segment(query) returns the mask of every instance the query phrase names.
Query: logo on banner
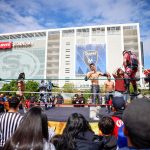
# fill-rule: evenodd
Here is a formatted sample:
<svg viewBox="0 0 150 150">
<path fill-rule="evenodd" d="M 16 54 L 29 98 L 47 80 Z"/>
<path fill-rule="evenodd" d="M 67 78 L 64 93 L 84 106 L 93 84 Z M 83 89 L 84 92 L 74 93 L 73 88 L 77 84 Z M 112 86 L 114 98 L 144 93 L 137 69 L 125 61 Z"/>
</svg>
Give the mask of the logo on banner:
<svg viewBox="0 0 150 150">
<path fill-rule="evenodd" d="M 14 78 L 18 76 L 18 73 L 23 72 L 25 72 L 26 75 L 31 78 L 38 74 L 38 73 L 40 70 L 40 62 L 37 56 L 33 54 L 26 51 L 12 51 L 10 54 L 9 52 L 1 54 L 0 64 L 1 64 L 0 70 L 1 74 L 1 77 L 6 78 Z"/>
<path fill-rule="evenodd" d="M 0 49 L 11 49 L 12 47 L 12 42 L 0 42 Z"/>
<path fill-rule="evenodd" d="M 84 61 L 87 66 L 88 64 L 88 66 L 92 63 L 96 64 L 98 60 L 98 51 L 94 50 L 87 50 L 83 52 L 84 57 Z"/>
</svg>

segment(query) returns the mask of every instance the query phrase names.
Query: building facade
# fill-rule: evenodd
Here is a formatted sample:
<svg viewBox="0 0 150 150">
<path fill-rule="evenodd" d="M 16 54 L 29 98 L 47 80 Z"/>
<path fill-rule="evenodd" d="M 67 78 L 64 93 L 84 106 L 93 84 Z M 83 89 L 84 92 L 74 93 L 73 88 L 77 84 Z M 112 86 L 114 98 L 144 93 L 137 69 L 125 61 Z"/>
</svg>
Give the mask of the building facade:
<svg viewBox="0 0 150 150">
<path fill-rule="evenodd" d="M 115 69 L 122 66 L 123 59 L 122 52 L 125 48 L 127 50 L 131 50 L 138 56 L 140 64 L 138 77 L 142 75 L 143 60 L 143 53 L 141 52 L 140 39 L 140 32 L 138 23 L 131 24 L 125 24 L 105 25 L 91 26 L 70 28 L 52 29 L 38 31 L 17 33 L 7 34 L 0 34 L 0 54 L 1 58 L 0 63 L 1 65 L 0 70 L 2 79 L 17 79 L 19 72 L 25 72 L 27 79 L 50 79 L 62 86 L 66 83 L 73 83 L 80 87 L 81 86 L 87 86 L 91 83 L 83 80 L 85 75 L 89 70 L 88 65 L 93 61 L 96 65 L 98 70 L 104 72 L 108 72 L 112 73 Z"/>
</svg>

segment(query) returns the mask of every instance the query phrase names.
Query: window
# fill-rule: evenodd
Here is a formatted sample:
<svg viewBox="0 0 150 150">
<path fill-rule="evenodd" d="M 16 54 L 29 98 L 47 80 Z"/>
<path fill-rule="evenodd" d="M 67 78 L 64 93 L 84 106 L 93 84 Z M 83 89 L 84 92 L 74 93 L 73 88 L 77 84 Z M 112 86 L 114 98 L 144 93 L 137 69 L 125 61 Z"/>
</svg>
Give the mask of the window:
<svg viewBox="0 0 150 150">
<path fill-rule="evenodd" d="M 70 42 L 66 42 L 66 45 L 70 45 Z"/>
</svg>

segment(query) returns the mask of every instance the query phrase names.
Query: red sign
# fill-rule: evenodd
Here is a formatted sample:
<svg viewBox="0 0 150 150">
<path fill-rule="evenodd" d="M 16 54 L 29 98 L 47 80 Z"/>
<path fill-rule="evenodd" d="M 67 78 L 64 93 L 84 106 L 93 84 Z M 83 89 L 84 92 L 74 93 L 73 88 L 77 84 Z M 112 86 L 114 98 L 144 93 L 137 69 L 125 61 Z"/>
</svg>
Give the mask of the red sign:
<svg viewBox="0 0 150 150">
<path fill-rule="evenodd" d="M 11 49 L 12 47 L 12 42 L 0 42 L 0 49 Z"/>
</svg>

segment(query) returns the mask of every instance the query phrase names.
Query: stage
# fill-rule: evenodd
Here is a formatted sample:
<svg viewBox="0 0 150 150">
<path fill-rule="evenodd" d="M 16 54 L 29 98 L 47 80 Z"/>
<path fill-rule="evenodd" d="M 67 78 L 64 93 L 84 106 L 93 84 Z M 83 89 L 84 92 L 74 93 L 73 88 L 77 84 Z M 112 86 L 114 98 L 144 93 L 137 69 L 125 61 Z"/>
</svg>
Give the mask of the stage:
<svg viewBox="0 0 150 150">
<path fill-rule="evenodd" d="M 93 122 L 98 121 L 100 116 L 107 115 L 111 115 L 111 113 L 108 113 L 108 111 L 106 107 L 101 107 L 97 106 L 99 107 L 56 107 L 50 108 L 47 110 L 45 110 L 45 112 L 47 115 L 49 121 L 53 121 L 66 122 L 69 116 L 73 113 L 79 113 L 83 115 L 88 121 Z"/>
</svg>

